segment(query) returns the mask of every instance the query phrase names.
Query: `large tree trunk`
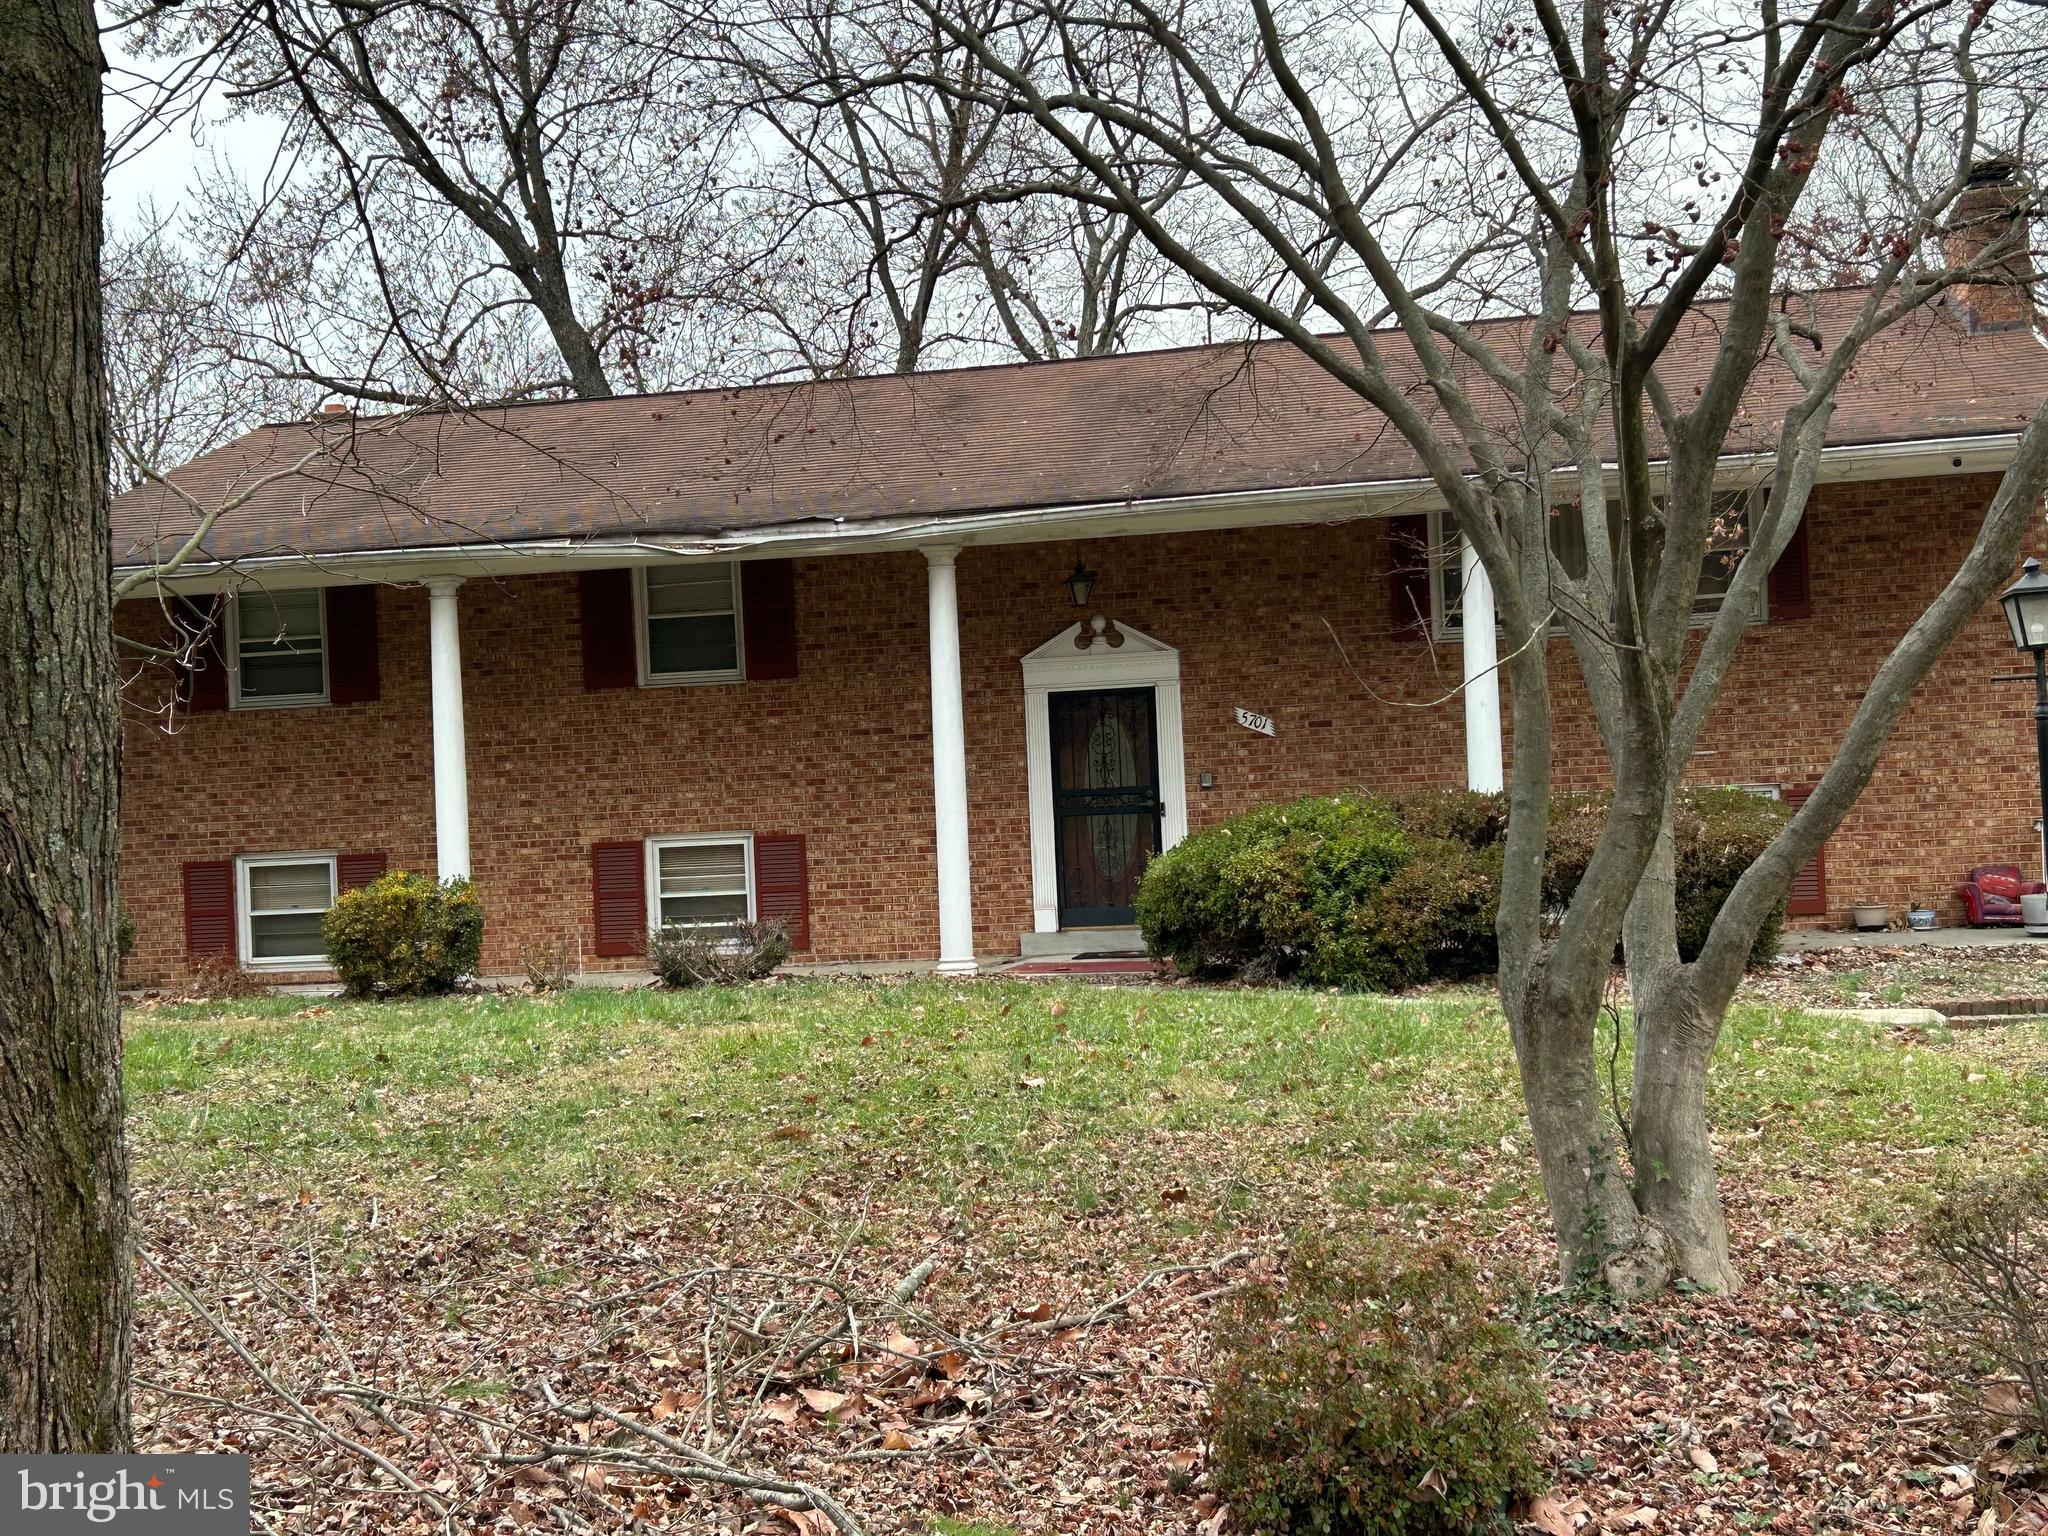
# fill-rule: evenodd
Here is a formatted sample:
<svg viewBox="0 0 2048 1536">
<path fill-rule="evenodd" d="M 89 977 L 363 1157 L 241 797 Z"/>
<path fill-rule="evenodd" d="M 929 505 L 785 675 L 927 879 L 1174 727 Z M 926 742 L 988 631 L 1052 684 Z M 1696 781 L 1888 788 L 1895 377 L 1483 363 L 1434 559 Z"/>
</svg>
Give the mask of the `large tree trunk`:
<svg viewBox="0 0 2048 1536">
<path fill-rule="evenodd" d="M 110 621 L 107 449 L 100 360 L 101 60 L 90 0 L 0 0 L 0 1320 L 0 1453 L 118 1451 L 130 1440 L 126 1386 L 131 1298 L 115 935 L 120 739 Z"/>
<path fill-rule="evenodd" d="M 1708 1124 L 1706 1089 L 1719 1020 L 1703 1010 L 1692 985 L 1676 965 L 1658 965 L 1635 977 L 1635 1036 L 1630 1120 L 1635 1202 L 1645 1218 L 1661 1229 L 1669 1248 L 1675 1276 L 1714 1293 L 1733 1293 L 1741 1282 L 1732 1262 Z"/>
<path fill-rule="evenodd" d="M 1558 1246 L 1561 1278 L 1568 1284 L 1597 1279 L 1628 1300 L 1660 1291 L 1671 1279 L 1671 1263 L 1663 1231 L 1640 1217 L 1621 1160 L 1617 1129 L 1603 1095 L 1594 1063 L 1596 1000 L 1586 999 L 1583 1007 L 1568 1008 L 1539 1000 L 1522 1001 L 1510 1009 L 1511 1026 L 1534 1141 Z"/>
<path fill-rule="evenodd" d="M 1676 912 L 1677 875 L 1671 814 L 1667 809 L 1664 827 L 1630 906 L 1623 932 L 1634 1015 L 1633 1077 L 1628 1114 L 1635 1203 L 1642 1216 L 1660 1229 L 1669 1247 L 1674 1276 L 1715 1293 L 1732 1293 L 1740 1284 L 1732 1264 L 1707 1120 L 1706 1087 L 1722 1011 L 1707 1005 L 1691 970 L 1679 957 Z"/>
<path fill-rule="evenodd" d="M 561 270 L 558 259 L 545 267 L 539 262 L 519 274 L 550 332 L 570 376 L 571 387 L 578 398 L 593 399 L 611 398 L 614 393 L 598 348 L 583 321 L 577 315 L 565 273 Z"/>
</svg>

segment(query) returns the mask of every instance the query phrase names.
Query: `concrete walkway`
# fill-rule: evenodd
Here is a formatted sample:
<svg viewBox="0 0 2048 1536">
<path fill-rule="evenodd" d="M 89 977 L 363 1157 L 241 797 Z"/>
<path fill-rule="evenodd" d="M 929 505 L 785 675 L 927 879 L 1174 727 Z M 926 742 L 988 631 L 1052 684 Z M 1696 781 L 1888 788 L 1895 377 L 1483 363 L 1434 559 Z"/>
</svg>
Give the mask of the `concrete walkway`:
<svg viewBox="0 0 2048 1536">
<path fill-rule="evenodd" d="M 1781 936 L 1780 951 L 1789 953 L 1849 949 L 2031 948 L 2048 952 L 2048 938 L 2031 938 L 2023 928 L 1940 928 L 1932 930 L 1889 930 L 1880 932 L 1788 930 Z"/>
</svg>

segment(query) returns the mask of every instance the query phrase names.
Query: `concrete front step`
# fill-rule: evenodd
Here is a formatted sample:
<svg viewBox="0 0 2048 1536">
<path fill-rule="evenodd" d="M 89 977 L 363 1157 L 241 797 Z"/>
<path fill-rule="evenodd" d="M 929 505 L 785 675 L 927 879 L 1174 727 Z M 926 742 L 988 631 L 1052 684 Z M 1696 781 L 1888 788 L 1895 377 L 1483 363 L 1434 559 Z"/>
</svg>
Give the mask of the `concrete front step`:
<svg viewBox="0 0 2048 1536">
<path fill-rule="evenodd" d="M 1146 947 L 1136 927 L 1065 929 L 1050 933 L 1033 932 L 1020 935 L 1019 952 L 1023 960 L 1066 960 L 1082 955 L 1143 955 Z"/>
<path fill-rule="evenodd" d="M 1062 959 L 1020 960 L 1002 967 L 997 974 L 1005 978 L 1050 978 L 1111 983 L 1149 982 L 1156 975 L 1150 961 L 1138 956 L 1103 959 Z"/>
</svg>

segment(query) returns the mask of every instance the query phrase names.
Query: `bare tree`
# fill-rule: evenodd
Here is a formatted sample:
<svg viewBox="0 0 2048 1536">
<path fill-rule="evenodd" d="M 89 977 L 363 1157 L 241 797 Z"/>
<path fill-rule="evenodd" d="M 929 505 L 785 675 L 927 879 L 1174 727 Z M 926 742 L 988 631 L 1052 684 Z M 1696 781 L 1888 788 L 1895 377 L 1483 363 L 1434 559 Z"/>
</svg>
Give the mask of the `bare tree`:
<svg viewBox="0 0 2048 1536">
<path fill-rule="evenodd" d="M 287 470 L 264 472 L 213 504 L 202 504 L 178 487 L 167 470 L 210 451 L 264 421 L 302 416 L 316 403 L 308 385 L 283 381 L 236 352 L 222 280 L 171 233 L 171 221 L 150 210 L 133 230 L 104 236 L 101 265 L 103 368 L 106 385 L 111 488 L 116 494 L 149 480 L 161 486 L 169 503 L 190 520 L 190 528 L 162 541 L 162 562 L 124 576 L 112 587 L 115 603 L 147 596 L 158 609 L 154 624 L 117 623 L 113 639 L 122 670 L 120 694 L 127 717 L 175 729 L 182 719 L 193 669 L 210 664 L 219 639 L 215 609 L 180 600 L 155 580 L 192 560 L 212 560 L 205 543 L 215 525 L 275 480 L 325 456 L 325 447 L 309 452 Z"/>
<path fill-rule="evenodd" d="M 219 269 L 215 335 L 223 375 L 262 370 L 286 387 L 399 406 L 789 377 L 832 377 L 1006 358 L 1096 354 L 1152 338 L 1186 339 L 1182 318 L 1214 303 L 1144 241 L 1120 210 L 1052 196 L 981 202 L 982 189 L 1075 177 L 1072 159 L 1003 114 L 976 106 L 979 64 L 907 3 L 843 12 L 771 5 L 707 8 L 698 0 L 528 0 L 483 10 L 434 0 L 217 0 L 171 9 L 137 2 L 128 42 L 156 66 L 117 80 L 131 117 L 123 144 L 204 120 L 208 93 L 256 136 L 275 131 L 276 149 L 263 173 L 217 164 L 200 178 L 176 234 L 207 270 Z M 960 74 L 960 93 L 902 90 L 820 101 L 802 88 L 820 77 L 861 71 L 908 48 L 919 51 L 927 72 Z M 1185 173 L 1129 165 L 1155 210 L 1186 187 Z M 1098 152 L 1117 154 L 1113 134 L 1089 133 Z"/>
<path fill-rule="evenodd" d="M 115 490 L 141 479 L 142 466 L 180 464 L 212 449 L 262 421 L 300 414 L 317 403 L 303 387 L 296 398 L 265 371 L 235 357 L 220 276 L 206 269 L 171 232 L 171 219 L 150 210 L 133 231 L 107 235 L 102 262 L 104 345 Z"/>
<path fill-rule="evenodd" d="M 120 732 L 108 625 L 108 454 L 100 354 L 100 54 L 92 6 L 86 0 L 7 0 L 0 9 L 0 242 L 0 421 L 0 715 L 0 1013 L 0 1221 L 0 1451 L 18 1453 L 123 1451 L 130 1437 L 126 1382 L 131 1304 L 116 953 Z"/>
<path fill-rule="evenodd" d="M 1676 949 L 1670 804 L 1770 571 L 1803 516 L 1838 392 L 1888 330 L 1935 325 L 1957 296 L 2031 281 L 2026 244 L 2037 169 L 2030 127 L 2043 82 L 2037 12 L 1957 1 L 1828 0 L 1751 15 L 1699 2 L 1646 5 L 1357 0 L 1312 10 L 1213 0 L 1019 0 L 995 11 L 921 0 L 928 22 L 978 64 L 978 73 L 929 70 L 919 53 L 813 84 L 814 100 L 921 88 L 1032 124 L 1087 180 L 1019 181 L 1011 196 L 1064 195 L 1129 218 L 1163 256 L 1250 329 L 1286 339 L 1380 413 L 1413 451 L 1496 593 L 1515 730 L 1498 976 L 1565 1273 L 1641 1294 L 1679 1278 L 1716 1291 L 1736 1286 L 1708 1135 L 1706 1075 L 1720 1025 L 1759 927 L 1862 791 L 1915 686 L 2010 571 L 2048 476 L 2048 403 L 2031 421 L 1960 568 L 1884 660 L 1822 781 L 1719 911 L 1703 954 L 1685 964 Z M 1613 808 L 1584 878 L 1562 915 L 1544 913 L 1542 873 L 1561 685 L 1544 634 L 1562 621 L 1612 765 Z M 1634 1006 L 1634 1089 L 1625 1127 L 1608 1120 L 1595 1063 L 1595 1028 L 1611 958 L 1625 933 Z M 1726 535 L 1723 461 L 1738 449 L 1770 464 L 1733 572 L 1713 569 Z M 1132 168 L 1189 179 L 1192 194 L 1160 209 Z M 1694 623 L 1709 573 L 1727 589 L 1704 633 Z"/>
<path fill-rule="evenodd" d="M 988 103 L 990 84 L 976 55 L 911 3 L 846 8 L 772 4 L 732 7 L 698 25 L 680 10 L 675 45 L 704 47 L 723 75 L 744 85 L 732 99 L 733 139 L 750 147 L 734 165 L 728 243 L 737 280 L 723 286 L 735 353 L 755 358 L 756 376 L 894 372 L 1008 356 L 1037 359 L 1118 351 L 1206 301 L 1118 209 L 1049 194 L 1013 201 L 1007 188 L 1076 176 L 1073 160 Z M 912 83 L 855 94 L 815 91 L 815 82 L 864 75 L 905 55 L 917 58 L 919 80 L 950 79 L 957 88 L 938 92 Z M 1186 184 L 1185 175 L 1129 165 L 1126 172 L 1156 210 Z M 1091 127 L 1087 136 L 1096 150 L 1115 154 L 1110 134 Z M 976 28 L 993 21 L 999 7 L 985 4 L 965 21 Z"/>
<path fill-rule="evenodd" d="M 1073 198 L 1043 196 L 1016 203 L 998 201 L 976 207 L 968 217 L 964 245 L 986 286 L 988 305 L 1011 349 L 1029 361 L 1107 355 L 1127 350 L 1135 343 L 1183 340 L 1194 334 L 1184 322 L 1212 315 L 1215 307 L 1145 240 L 1137 223 L 1117 210 Z M 1145 201 L 1156 217 L 1186 186 L 1185 175 L 1171 173 L 1151 178 Z"/>
<path fill-rule="evenodd" d="M 132 1285 L 119 1023 L 120 667 L 111 635 L 113 603 L 193 559 L 215 521 L 276 476 L 197 516 L 191 533 L 158 564 L 109 583 L 111 438 L 119 442 L 123 479 L 144 476 L 162 455 L 201 451 L 237 428 L 249 403 L 202 360 L 212 296 L 195 269 L 150 226 L 103 258 L 101 53 L 95 9 L 83 0 L 0 4 L 0 208 L 8 235 L 0 291 L 8 321 L 0 336 L 0 534 L 0 712 L 10 722 L 0 760 L 0 1175 L 9 1195 L 0 1205 L 0 1452 L 110 1452 L 128 1449 Z M 186 660 L 202 635 L 172 624 L 169 645 L 144 649 L 165 660 Z M 103 359 L 105 313 L 115 316 L 117 357 Z M 121 404 L 122 432 L 109 431 L 109 388 Z"/>
<path fill-rule="evenodd" d="M 208 57 L 237 112 L 277 125 L 280 147 L 259 185 L 219 172 L 202 185 L 189 238 L 233 270 L 242 333 L 233 352 L 289 379 L 366 401 L 405 404 L 559 391 L 593 398 L 669 380 L 680 292 L 715 204 L 697 89 L 671 52 L 643 46 L 631 0 L 514 0 L 485 8 L 430 0 L 215 0 L 171 10 L 145 9 L 137 43 L 167 62 L 166 81 L 187 78 L 168 62 Z"/>
</svg>

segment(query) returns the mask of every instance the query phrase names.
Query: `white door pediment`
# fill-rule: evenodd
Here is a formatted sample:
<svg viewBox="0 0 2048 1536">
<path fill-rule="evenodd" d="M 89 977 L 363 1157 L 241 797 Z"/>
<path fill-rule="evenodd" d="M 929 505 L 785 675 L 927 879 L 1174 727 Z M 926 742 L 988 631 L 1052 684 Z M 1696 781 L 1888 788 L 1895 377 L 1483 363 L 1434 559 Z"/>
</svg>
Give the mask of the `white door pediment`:
<svg viewBox="0 0 2048 1536">
<path fill-rule="evenodd" d="M 1028 680 L 1034 672 L 1050 667 L 1071 668 L 1078 662 L 1117 662 L 1127 668 L 1138 664 L 1138 658 L 1170 658 L 1177 674 L 1178 654 L 1172 647 L 1138 630 L 1101 621 L 1102 629 L 1093 628 L 1097 620 L 1073 623 L 1025 655 L 1022 663 Z"/>
</svg>

